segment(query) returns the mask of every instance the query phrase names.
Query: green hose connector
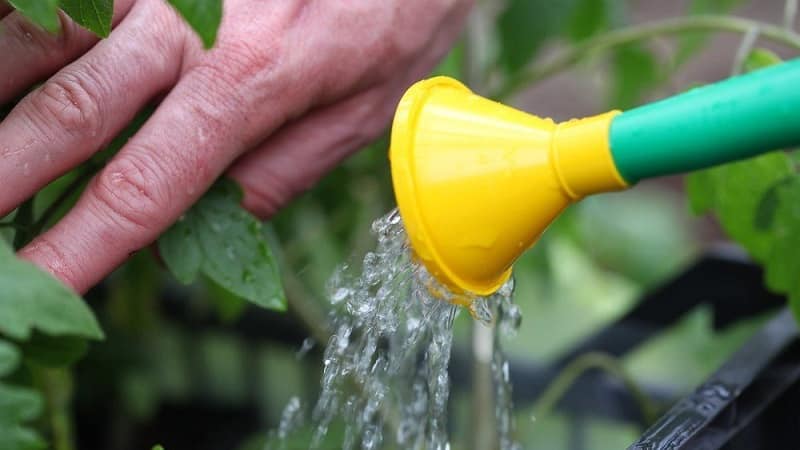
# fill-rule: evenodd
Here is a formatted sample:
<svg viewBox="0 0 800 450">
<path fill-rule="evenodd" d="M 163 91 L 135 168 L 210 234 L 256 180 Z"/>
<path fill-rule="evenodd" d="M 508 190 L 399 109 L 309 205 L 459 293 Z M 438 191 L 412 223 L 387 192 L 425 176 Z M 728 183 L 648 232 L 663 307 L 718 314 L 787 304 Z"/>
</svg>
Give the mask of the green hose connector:
<svg viewBox="0 0 800 450">
<path fill-rule="evenodd" d="M 611 123 L 609 139 L 613 160 L 620 173 L 628 183 L 633 184 L 642 179 L 692 171 L 796 145 L 800 142 L 800 58 L 708 86 L 693 89 L 683 94 L 627 111 L 615 117 Z"/>
</svg>

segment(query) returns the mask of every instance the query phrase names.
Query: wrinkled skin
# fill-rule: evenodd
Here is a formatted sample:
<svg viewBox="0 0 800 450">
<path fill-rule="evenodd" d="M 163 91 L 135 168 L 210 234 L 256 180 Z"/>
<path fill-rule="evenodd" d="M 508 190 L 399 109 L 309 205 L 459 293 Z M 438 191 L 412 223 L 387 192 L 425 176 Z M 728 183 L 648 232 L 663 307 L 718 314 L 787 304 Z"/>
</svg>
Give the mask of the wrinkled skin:
<svg viewBox="0 0 800 450">
<path fill-rule="evenodd" d="M 164 98 L 150 119 L 91 182 L 75 207 L 57 224 L 20 251 L 19 255 L 46 269 L 79 293 L 87 290 L 137 250 L 150 244 L 202 195 L 218 176 L 226 172 L 245 188 L 244 207 L 266 219 L 350 153 L 377 137 L 389 122 L 398 99 L 410 84 L 426 75 L 456 39 L 472 1 L 466 0 L 225 0 L 223 21 L 214 50 L 204 51 L 198 38 L 163 0 L 116 0 L 113 32 L 102 42 L 64 17 L 61 36 L 53 36 L 36 29 L 0 0 L 0 104 L 7 103 L 37 81 L 46 80 L 42 86 L 25 97 L 0 125 L 0 216 L 8 213 L 50 181 L 81 163 L 109 142 L 149 101 Z"/>
</svg>

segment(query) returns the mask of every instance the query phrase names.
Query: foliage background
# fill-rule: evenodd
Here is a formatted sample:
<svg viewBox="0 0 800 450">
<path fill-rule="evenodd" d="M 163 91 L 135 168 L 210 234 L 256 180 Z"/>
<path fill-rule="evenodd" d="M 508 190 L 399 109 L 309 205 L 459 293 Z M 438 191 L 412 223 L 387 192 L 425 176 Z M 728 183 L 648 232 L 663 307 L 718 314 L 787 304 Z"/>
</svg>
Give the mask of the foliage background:
<svg viewBox="0 0 800 450">
<path fill-rule="evenodd" d="M 9 246 L 0 245 L 0 450 L 40 448 L 47 442 L 56 449 L 144 449 L 161 442 L 167 449 L 258 448 L 291 396 L 312 403 L 319 384 L 321 346 L 325 343 L 326 280 L 338 263 L 356 260 L 371 247 L 370 221 L 394 207 L 384 138 L 356 154 L 267 224 L 257 224 L 236 207 L 237 187 L 221 182 L 159 244 L 167 272 L 149 250 L 139 253 L 85 298 L 90 308 L 33 268 L 15 260 Z M 774 55 L 755 48 L 767 47 L 786 59 L 800 50 L 800 37 L 794 33 L 796 2 L 775 0 L 624 1 L 620 0 L 480 0 L 462 40 L 436 71 L 461 78 L 480 93 L 497 97 L 528 111 L 562 120 L 615 108 L 625 109 L 771 61 Z M 792 153 L 777 153 L 690 176 L 688 201 L 680 177 L 645 182 L 632 191 L 590 198 L 569 210 L 516 266 L 517 296 L 524 318 L 520 334 L 503 345 L 513 360 L 547 364 L 576 342 L 633 307 L 640 295 L 690 263 L 705 250 L 731 237 L 767 268 L 767 281 L 776 291 L 793 293 L 799 259 L 784 251 L 800 240 L 800 214 L 791 206 L 799 192 Z M 750 335 L 762 318 L 736 324 L 720 332 L 712 332 L 710 311 L 698 307 L 657 340 L 645 342 L 619 364 L 639 383 L 666 386 L 678 392 L 688 392 Z M 19 244 L 55 221 L 69 206 L 86 180 L 129 135 L 130 131 L 94 160 L 52 184 L 1 223 L 0 232 L 10 244 Z M 478 376 L 471 385 L 457 385 L 451 398 L 453 449 L 493 449 L 484 382 Z M 556 450 L 570 446 L 570 418 L 554 413 L 530 421 L 534 405 L 519 404 L 517 410 L 518 438 L 525 448 Z M 641 433 L 639 426 L 596 417 L 583 422 L 592 449 L 624 448 Z M 174 2 L 210 46 L 213 42 L 219 2 Z M 486 336 L 467 314 L 459 315 L 455 353 L 470 357 L 474 341 Z M 55 12 L 58 3 L 16 0 L 11 3 L 34 18 Z M 103 9 L 96 16 L 80 18 L 82 24 L 105 36 Z M 220 232 L 210 225 L 222 216 L 235 218 Z M 221 264 L 233 247 L 238 264 Z M 61 2 L 65 11 L 85 0 Z M 713 213 L 714 218 L 692 216 L 691 211 Z"/>
</svg>

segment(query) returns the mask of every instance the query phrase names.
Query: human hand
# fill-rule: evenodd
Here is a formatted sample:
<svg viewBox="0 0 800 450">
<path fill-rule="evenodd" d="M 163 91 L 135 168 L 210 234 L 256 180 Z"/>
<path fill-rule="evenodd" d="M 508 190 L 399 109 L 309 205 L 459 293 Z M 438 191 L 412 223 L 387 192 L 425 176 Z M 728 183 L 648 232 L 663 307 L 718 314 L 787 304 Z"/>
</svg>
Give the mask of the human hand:
<svg viewBox="0 0 800 450">
<path fill-rule="evenodd" d="M 205 52 L 199 40 L 164 0 L 116 0 L 111 37 L 101 41 L 64 18 L 61 36 L 52 36 L 33 27 L 0 0 L 0 104 L 6 103 L 38 80 L 53 76 L 19 103 L 0 125 L 0 216 L 5 215 L 49 182 L 91 157 L 121 131 L 143 106 L 157 97 L 165 97 L 148 121 L 91 182 L 74 208 L 57 224 L 20 251 L 20 255 L 43 268 L 80 293 L 87 290 L 137 250 L 150 244 L 168 227 L 225 171 L 245 189 L 244 206 L 262 219 L 270 215 L 350 153 L 377 137 L 388 123 L 401 93 L 414 81 L 426 74 L 453 43 L 472 0 L 413 0 L 285 1 L 227 0 L 215 48 Z"/>
</svg>

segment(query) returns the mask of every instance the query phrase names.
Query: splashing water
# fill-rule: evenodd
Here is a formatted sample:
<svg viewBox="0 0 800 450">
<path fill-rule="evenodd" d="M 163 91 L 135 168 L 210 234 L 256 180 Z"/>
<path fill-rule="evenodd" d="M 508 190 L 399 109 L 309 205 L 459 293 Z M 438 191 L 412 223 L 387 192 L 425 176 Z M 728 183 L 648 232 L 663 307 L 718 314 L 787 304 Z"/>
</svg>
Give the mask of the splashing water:
<svg viewBox="0 0 800 450">
<path fill-rule="evenodd" d="M 332 423 L 339 419 L 345 425 L 341 448 L 371 450 L 393 443 L 399 448 L 445 450 L 450 448 L 447 432 L 447 405 L 450 388 L 448 369 L 452 345 L 454 320 L 460 309 L 451 302 L 455 296 L 440 284 L 412 257 L 399 213 L 395 210 L 373 223 L 372 230 L 378 240 L 376 249 L 364 255 L 362 273 L 356 274 L 347 264 L 337 269 L 329 283 L 329 299 L 333 306 L 331 321 L 333 334 L 325 350 L 320 396 L 312 412 L 313 435 L 310 448 L 320 448 Z M 515 450 L 520 448 L 513 440 L 513 422 L 508 362 L 497 348 L 498 333 L 496 329 L 492 368 L 495 384 L 497 432 L 501 450 Z M 491 297 L 473 297 L 468 299 L 472 316 L 486 324 L 495 323 L 502 332 L 515 332 L 520 320 L 519 310 L 511 301 L 514 281 L 510 281 Z M 284 411 L 277 435 L 277 446 L 271 441 L 266 448 L 286 448 L 287 436 L 303 423 L 303 411 L 298 398 L 293 398 Z"/>
</svg>

